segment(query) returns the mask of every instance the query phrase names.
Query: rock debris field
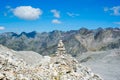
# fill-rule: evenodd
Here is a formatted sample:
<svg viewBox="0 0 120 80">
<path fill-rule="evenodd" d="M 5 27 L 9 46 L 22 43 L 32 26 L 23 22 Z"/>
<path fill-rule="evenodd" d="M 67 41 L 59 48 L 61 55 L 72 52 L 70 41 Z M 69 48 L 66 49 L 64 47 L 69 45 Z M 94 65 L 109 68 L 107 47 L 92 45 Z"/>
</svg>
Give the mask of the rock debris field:
<svg viewBox="0 0 120 80">
<path fill-rule="evenodd" d="M 90 68 L 85 67 L 78 63 L 78 61 L 70 55 L 66 53 L 64 45 L 62 42 L 62 40 L 60 40 L 58 46 L 58 48 L 55 55 L 47 56 L 42 56 L 34 52 L 34 55 L 32 51 L 27 51 L 25 52 L 23 51 L 24 54 L 28 53 L 28 55 L 23 55 L 21 54 L 22 52 L 15 51 L 7 48 L 1 45 L 0 46 L 0 80 L 103 80 L 98 75 L 93 73 L 90 69 Z"/>
</svg>

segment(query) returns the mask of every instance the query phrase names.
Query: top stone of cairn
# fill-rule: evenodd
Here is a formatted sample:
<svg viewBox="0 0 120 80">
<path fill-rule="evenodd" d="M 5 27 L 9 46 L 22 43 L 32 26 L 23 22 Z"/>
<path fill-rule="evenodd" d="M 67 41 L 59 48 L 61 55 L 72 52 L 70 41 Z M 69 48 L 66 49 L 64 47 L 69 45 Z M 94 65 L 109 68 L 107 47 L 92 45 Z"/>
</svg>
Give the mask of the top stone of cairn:
<svg viewBox="0 0 120 80">
<path fill-rule="evenodd" d="M 57 53 L 60 54 L 64 54 L 66 51 L 63 43 L 62 40 L 59 40 L 57 48 Z"/>
</svg>

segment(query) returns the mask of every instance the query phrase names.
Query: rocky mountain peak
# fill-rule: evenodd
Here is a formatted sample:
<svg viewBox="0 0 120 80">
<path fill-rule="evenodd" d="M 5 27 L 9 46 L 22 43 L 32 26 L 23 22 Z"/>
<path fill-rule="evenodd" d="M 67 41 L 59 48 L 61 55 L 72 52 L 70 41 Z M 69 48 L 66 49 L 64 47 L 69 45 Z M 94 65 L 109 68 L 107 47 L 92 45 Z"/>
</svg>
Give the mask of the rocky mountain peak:
<svg viewBox="0 0 120 80">
<path fill-rule="evenodd" d="M 64 31 L 60 31 L 56 30 L 51 32 L 45 32 L 41 33 L 33 31 L 34 32 L 25 33 L 27 32 L 22 32 L 21 34 L 13 33 L 14 32 L 2 33 L 0 35 L 0 44 L 1 44 L 10 48 L 14 50 L 20 51 L 27 50 L 34 51 L 41 54 L 42 55 L 50 55 L 54 53 L 57 46 L 58 40 L 62 39 L 64 42 L 67 52 L 68 53 L 75 57 L 78 55 L 88 51 L 98 51 L 107 50 L 116 49 L 120 48 L 120 29 L 118 28 L 109 28 L 103 29 L 105 28 L 99 28 L 94 30 L 90 30 L 85 28 L 82 28 L 78 30 Z"/>
<path fill-rule="evenodd" d="M 22 56 L 21 58 L 17 57 L 18 54 L 20 54 L 16 51 L 11 50 L 2 46 L 4 49 L 8 49 L 6 51 L 1 49 L 0 50 L 0 80 L 102 80 L 99 76 L 91 72 L 91 70 L 89 68 L 85 67 L 78 63 L 78 61 L 70 55 L 68 54 L 63 54 L 63 53 L 65 50 L 64 43 L 63 45 L 62 40 L 60 40 L 58 44 L 58 54 L 62 54 L 61 55 L 49 56 L 45 56 L 41 57 L 41 59 L 39 63 L 35 65 L 36 64 L 31 65 L 22 59 Z M 5 55 L 9 53 L 10 54 L 15 54 L 13 55 Z M 27 56 L 31 56 L 30 54 L 25 57 L 28 58 Z M 33 62 L 35 60 L 33 59 L 32 59 Z M 33 56 L 32 54 L 33 58 L 34 58 L 34 54 Z"/>
</svg>

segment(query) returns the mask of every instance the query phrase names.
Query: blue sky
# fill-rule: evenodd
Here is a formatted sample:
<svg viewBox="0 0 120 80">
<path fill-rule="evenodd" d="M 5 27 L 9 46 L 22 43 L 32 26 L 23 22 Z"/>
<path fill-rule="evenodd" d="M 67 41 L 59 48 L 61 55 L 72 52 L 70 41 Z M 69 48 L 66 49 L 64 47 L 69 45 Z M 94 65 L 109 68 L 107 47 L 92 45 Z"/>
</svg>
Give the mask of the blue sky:
<svg viewBox="0 0 120 80">
<path fill-rule="evenodd" d="M 41 32 L 46 31 L 48 32 L 54 30 L 61 30 L 65 31 L 72 30 L 81 29 L 79 28 L 84 27 L 90 29 L 95 29 L 99 27 L 105 28 L 110 27 L 119 27 L 120 29 L 120 0 L 0 0 L 0 32 L 19 32 L 26 31 L 24 32 L 36 31 Z"/>
</svg>

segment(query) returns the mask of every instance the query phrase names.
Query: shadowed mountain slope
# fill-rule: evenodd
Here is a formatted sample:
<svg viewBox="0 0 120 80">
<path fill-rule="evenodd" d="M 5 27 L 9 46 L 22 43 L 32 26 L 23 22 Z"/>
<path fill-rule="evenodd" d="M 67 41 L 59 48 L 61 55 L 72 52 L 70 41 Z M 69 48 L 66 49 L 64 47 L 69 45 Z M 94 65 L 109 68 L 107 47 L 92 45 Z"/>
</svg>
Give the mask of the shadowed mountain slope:
<svg viewBox="0 0 120 80">
<path fill-rule="evenodd" d="M 72 54 L 72 56 L 75 56 L 81 53 L 89 51 L 97 51 L 113 49 L 118 48 L 120 47 L 120 29 L 118 28 L 107 28 L 105 29 L 99 28 L 95 30 L 89 30 L 85 28 L 82 28 L 78 30 L 73 30 L 65 32 L 56 30 L 51 32 L 47 32 L 39 33 L 34 31 L 29 33 L 23 32 L 21 34 L 17 34 L 12 32 L 2 33 L 0 35 L 0 44 L 1 44 L 8 47 L 9 48 L 20 51 L 21 50 L 29 50 L 37 52 L 43 55 L 49 55 L 54 53 L 57 46 L 57 44 L 58 40 L 62 39 L 65 44 L 66 49 L 69 54 Z"/>
</svg>

